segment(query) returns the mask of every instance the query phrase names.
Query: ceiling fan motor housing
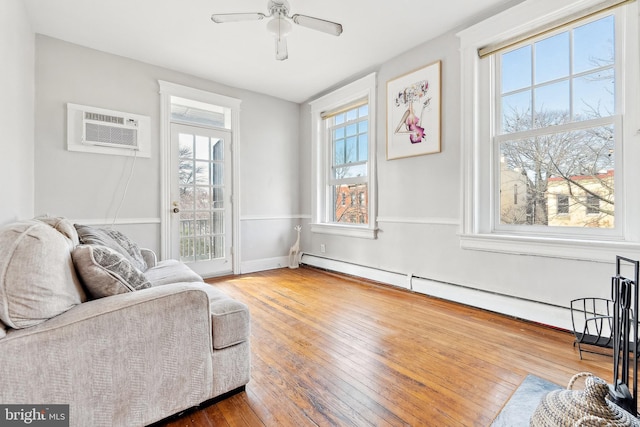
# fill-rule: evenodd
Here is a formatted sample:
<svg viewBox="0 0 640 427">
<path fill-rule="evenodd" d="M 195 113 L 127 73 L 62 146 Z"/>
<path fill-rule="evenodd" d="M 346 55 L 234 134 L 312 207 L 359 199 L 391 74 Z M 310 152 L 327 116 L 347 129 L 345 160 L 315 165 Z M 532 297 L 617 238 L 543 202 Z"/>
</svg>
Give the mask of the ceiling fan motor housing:
<svg viewBox="0 0 640 427">
<path fill-rule="evenodd" d="M 287 0 L 269 0 L 268 5 L 268 9 L 271 15 L 275 16 L 279 15 L 288 16 L 289 10 L 290 9 L 289 4 Z"/>
</svg>

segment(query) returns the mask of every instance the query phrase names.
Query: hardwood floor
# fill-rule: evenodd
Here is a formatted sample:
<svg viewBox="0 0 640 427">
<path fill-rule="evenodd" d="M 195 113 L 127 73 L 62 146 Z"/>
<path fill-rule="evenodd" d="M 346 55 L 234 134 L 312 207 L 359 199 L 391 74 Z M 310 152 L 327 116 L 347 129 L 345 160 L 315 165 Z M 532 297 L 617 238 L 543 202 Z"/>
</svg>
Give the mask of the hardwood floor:
<svg viewBox="0 0 640 427">
<path fill-rule="evenodd" d="M 168 427 L 191 426 L 488 426 L 527 374 L 531 373 L 565 386 L 576 372 L 589 371 L 611 382 L 611 359 L 597 355 L 587 355 L 581 362 L 570 333 L 402 290 L 304 267 L 296 270 L 283 269 L 207 281 L 250 307 L 252 318 L 252 378 L 245 391 L 220 402 L 165 422 Z"/>
</svg>

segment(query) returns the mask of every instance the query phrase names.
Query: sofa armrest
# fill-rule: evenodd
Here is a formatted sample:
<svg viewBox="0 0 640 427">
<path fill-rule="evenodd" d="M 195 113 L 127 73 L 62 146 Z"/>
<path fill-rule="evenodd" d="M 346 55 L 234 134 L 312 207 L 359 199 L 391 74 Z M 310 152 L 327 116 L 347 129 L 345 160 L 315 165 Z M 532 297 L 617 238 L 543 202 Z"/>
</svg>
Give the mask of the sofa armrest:
<svg viewBox="0 0 640 427">
<path fill-rule="evenodd" d="M 144 260 L 147 265 L 147 268 L 151 268 L 156 266 L 157 264 L 157 258 L 155 253 L 153 250 L 145 248 L 140 248 L 140 251 L 142 256 Z"/>
<path fill-rule="evenodd" d="M 56 317 L 34 327 L 18 330 L 8 330 L 6 337 L 0 340 L 0 375 L 3 385 L 0 389 L 0 402 L 21 403 L 44 402 L 70 405 L 71 426 L 139 426 L 146 425 L 212 398 L 213 374 L 210 302 L 206 292 L 188 283 L 179 283 L 104 298 L 83 303 Z M 130 411 L 121 411 L 122 407 L 135 408 Z"/>
</svg>

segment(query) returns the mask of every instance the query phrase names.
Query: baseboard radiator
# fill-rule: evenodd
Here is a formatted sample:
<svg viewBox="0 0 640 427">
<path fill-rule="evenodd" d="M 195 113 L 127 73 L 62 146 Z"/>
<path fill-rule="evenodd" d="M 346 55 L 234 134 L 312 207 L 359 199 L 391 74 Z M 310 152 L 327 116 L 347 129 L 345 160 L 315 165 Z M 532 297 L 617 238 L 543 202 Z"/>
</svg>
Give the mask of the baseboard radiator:
<svg viewBox="0 0 640 427">
<path fill-rule="evenodd" d="M 458 284 L 450 283 L 403 273 L 389 271 L 305 253 L 303 253 L 301 259 L 302 264 L 326 270 L 366 279 L 423 294 L 456 302 L 526 320 L 531 321 L 566 330 L 571 330 L 571 320 L 569 308 L 484 290 Z"/>
</svg>

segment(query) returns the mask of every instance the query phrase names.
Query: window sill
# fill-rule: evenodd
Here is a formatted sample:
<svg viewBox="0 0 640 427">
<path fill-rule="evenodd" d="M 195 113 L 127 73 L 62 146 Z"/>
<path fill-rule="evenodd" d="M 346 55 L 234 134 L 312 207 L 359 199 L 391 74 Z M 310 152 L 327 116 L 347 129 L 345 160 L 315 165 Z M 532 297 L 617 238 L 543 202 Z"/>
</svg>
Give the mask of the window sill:
<svg viewBox="0 0 640 427">
<path fill-rule="evenodd" d="M 637 258 L 640 251 L 640 242 L 619 241 L 587 240 L 557 238 L 486 234 L 462 234 L 460 238 L 461 249 L 475 250 L 520 255 L 540 256 L 554 258 L 607 263 L 614 263 L 617 255 L 630 255 Z"/>
<path fill-rule="evenodd" d="M 336 235 L 369 239 L 377 239 L 377 229 L 371 228 L 364 226 L 356 226 L 333 224 L 317 223 L 315 224 L 311 224 L 311 232 L 314 233 Z"/>
</svg>

